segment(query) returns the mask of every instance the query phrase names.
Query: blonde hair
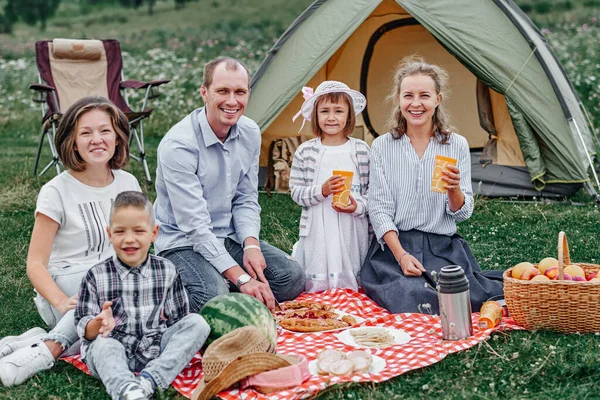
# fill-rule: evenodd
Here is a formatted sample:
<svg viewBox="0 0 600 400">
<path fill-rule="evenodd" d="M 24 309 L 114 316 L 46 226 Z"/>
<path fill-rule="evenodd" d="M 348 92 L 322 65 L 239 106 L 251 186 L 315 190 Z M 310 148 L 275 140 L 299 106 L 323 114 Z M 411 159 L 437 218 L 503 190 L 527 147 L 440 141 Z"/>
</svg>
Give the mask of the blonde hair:
<svg viewBox="0 0 600 400">
<path fill-rule="evenodd" d="M 318 119 L 318 108 L 321 103 L 328 100 L 331 103 L 340 103 L 344 100 L 348 107 L 348 112 L 346 124 L 343 130 L 344 135 L 347 137 L 351 135 L 354 131 L 356 120 L 352 98 L 347 93 L 341 92 L 331 92 L 319 96 L 313 107 L 311 118 L 311 126 L 313 134 L 320 137 L 324 134 L 319 124 Z"/>
<path fill-rule="evenodd" d="M 449 114 L 444 105 L 446 97 L 450 94 L 447 87 L 448 81 L 448 74 L 444 69 L 436 65 L 428 63 L 422 58 L 417 56 L 410 56 L 402 59 L 396 69 L 393 82 L 393 89 L 387 99 L 393 102 L 394 109 L 388 121 L 391 134 L 394 139 L 399 139 L 406 133 L 407 125 L 406 120 L 402 114 L 400 103 L 400 86 L 405 77 L 420 75 L 429 77 L 433 80 L 436 92 L 441 97 L 439 105 L 435 109 L 432 119 L 433 127 L 433 132 L 438 132 L 442 137 L 441 143 L 446 144 L 450 135 L 454 129 L 449 122 Z"/>
</svg>

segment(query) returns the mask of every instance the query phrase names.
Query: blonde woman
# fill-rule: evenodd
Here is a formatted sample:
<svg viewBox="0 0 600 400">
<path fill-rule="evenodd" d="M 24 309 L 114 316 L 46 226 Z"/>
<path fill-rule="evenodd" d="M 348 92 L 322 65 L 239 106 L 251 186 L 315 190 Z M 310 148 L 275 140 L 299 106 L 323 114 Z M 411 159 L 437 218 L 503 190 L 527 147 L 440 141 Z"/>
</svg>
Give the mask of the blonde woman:
<svg viewBox="0 0 600 400">
<path fill-rule="evenodd" d="M 371 153 L 369 212 L 376 238 L 372 243 L 360 275 L 365 292 L 379 304 L 394 313 L 430 310 L 436 314 L 439 308 L 435 286 L 435 274 L 446 265 L 459 265 L 464 269 L 470 285 L 472 309 L 478 311 L 482 303 L 490 297 L 503 294 L 501 271 L 487 271 L 482 273 L 467 244 L 457 233 L 456 223 L 467 219 L 472 215 L 474 204 L 471 183 L 469 146 L 465 138 L 453 131 L 443 104 L 446 96 L 447 73 L 439 67 L 417 58 L 406 58 L 399 66 L 395 75 L 394 87 L 390 96 L 395 108 L 390 119 L 390 132 L 377 138 L 373 143 Z M 432 192 L 431 183 L 436 155 L 457 159 L 457 165 L 447 167 L 442 178 L 446 193 Z"/>
</svg>

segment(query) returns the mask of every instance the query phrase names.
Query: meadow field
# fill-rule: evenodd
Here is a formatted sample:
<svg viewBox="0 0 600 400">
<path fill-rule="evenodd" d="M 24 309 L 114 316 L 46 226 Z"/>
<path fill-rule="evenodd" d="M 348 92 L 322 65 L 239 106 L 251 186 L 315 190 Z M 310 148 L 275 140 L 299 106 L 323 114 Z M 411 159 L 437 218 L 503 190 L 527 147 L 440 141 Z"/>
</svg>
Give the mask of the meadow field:
<svg viewBox="0 0 600 400">
<path fill-rule="evenodd" d="M 157 1 L 154 16 L 148 16 L 145 7 L 136 11 L 116 7 L 80 8 L 83 1 L 63 0 L 60 12 L 49 21 L 47 31 L 42 33 L 33 27 L 17 23 L 13 35 L 0 35 L 0 250 L 0 337 L 17 334 L 34 326 L 44 326 L 32 302 L 33 290 L 25 273 L 25 263 L 37 193 L 42 185 L 54 176 L 50 172 L 40 178 L 32 175 L 40 125 L 41 113 L 27 86 L 38 81 L 32 45 L 36 40 L 57 37 L 80 38 L 117 38 L 122 45 L 126 78 L 142 80 L 171 79 L 171 83 L 161 88 L 162 96 L 154 102 L 156 110 L 150 122 L 145 125 L 148 157 L 151 171 L 156 167 L 156 146 L 169 127 L 202 103 L 198 90 L 202 77 L 203 63 L 218 55 L 229 55 L 242 59 L 254 72 L 279 35 L 310 4 L 312 0 L 202 0 L 188 3 L 183 10 L 174 10 L 173 1 Z M 494 334 L 491 339 L 469 350 L 452 355 L 432 366 L 414 371 L 378 385 L 358 384 L 332 386 L 318 395 L 318 399 L 420 399 L 424 398 L 485 399 L 527 398 L 600 399 L 600 336 L 592 334 L 566 335 L 548 332 L 508 332 Z M 469 243 L 476 257 L 484 269 L 505 269 L 521 261 L 536 262 L 547 256 L 556 256 L 557 234 L 563 229 L 568 235 L 572 259 L 600 265 L 600 208 L 582 190 L 572 198 L 550 203 L 536 198 L 525 201 L 477 199 L 473 217 L 459 225 L 459 232 Z M 600 0 L 521 0 L 517 1 L 540 28 L 565 68 L 596 126 L 600 126 L 600 21 Z M 0 388 L 0 399 L 108 399 L 101 382 L 60 361 L 51 371 L 42 373 L 17 388 Z M 296 239 L 300 209 L 285 195 L 268 196 L 261 194 L 263 238 L 288 252 Z M 137 176 L 144 190 L 154 199 L 154 186 L 145 184 L 140 164 L 132 162 L 128 169 Z M 183 398 L 172 388 L 158 397 L 164 399 Z M 133 95 L 129 99 L 136 102 L 141 96 Z"/>
</svg>

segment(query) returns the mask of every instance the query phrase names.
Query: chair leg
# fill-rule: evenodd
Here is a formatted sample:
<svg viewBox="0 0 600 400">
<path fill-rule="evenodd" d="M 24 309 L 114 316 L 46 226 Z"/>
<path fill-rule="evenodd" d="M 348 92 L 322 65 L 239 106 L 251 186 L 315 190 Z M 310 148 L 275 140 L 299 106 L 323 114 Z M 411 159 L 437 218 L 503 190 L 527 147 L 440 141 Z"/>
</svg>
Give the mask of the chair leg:
<svg viewBox="0 0 600 400">
<path fill-rule="evenodd" d="M 41 176 L 49 169 L 54 165 L 58 174 L 62 173 L 61 172 L 59 155 L 54 145 L 55 127 L 56 126 L 52 125 L 52 132 L 46 130 L 46 133 L 50 147 L 52 155 L 52 160 L 42 171 L 38 176 Z"/>
<path fill-rule="evenodd" d="M 40 136 L 38 148 L 34 165 L 34 169 L 33 173 L 34 175 L 36 174 L 40 159 L 44 140 L 45 134 L 46 133 L 42 127 L 42 130 Z"/>
<path fill-rule="evenodd" d="M 52 161 L 48 163 L 44 169 L 40 172 L 39 176 L 41 176 L 45 174 L 50 168 L 56 164 L 56 162 L 57 161 L 53 160 Z M 59 168 L 58 165 L 57 168 Z"/>
<path fill-rule="evenodd" d="M 134 137 L 139 151 L 139 158 L 132 154 L 130 154 L 131 158 L 141 162 L 143 166 L 146 179 L 148 183 L 152 183 L 152 178 L 147 163 L 144 146 L 143 137 L 143 132 L 142 123 L 140 120 L 139 128 L 140 126 L 139 133 L 136 127 L 131 127 L 131 133 L 130 142 Z"/>
<path fill-rule="evenodd" d="M 147 162 L 145 154 L 142 154 L 142 161 L 146 177 L 147 182 L 150 183 L 152 182 L 152 179 Z"/>
</svg>

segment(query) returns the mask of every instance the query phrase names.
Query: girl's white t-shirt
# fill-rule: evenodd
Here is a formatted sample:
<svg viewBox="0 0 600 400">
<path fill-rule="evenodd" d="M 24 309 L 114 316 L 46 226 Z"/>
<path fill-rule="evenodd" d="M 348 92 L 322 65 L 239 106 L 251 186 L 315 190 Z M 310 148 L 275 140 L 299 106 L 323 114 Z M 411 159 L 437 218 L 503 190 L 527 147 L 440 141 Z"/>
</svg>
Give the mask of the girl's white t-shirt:
<svg viewBox="0 0 600 400">
<path fill-rule="evenodd" d="M 114 251 L 108 239 L 106 228 L 108 226 L 110 210 L 116 196 L 123 191 L 141 191 L 138 181 L 134 176 L 127 172 L 120 170 L 113 170 L 114 181 L 106 187 L 91 187 L 79 181 L 67 171 L 61 173 L 43 186 L 38 196 L 35 214 L 41 213 L 57 222 L 60 226 L 54 239 L 52 250 L 47 269 L 62 268 L 69 266 L 85 266 L 90 267 L 114 254 Z"/>
</svg>

